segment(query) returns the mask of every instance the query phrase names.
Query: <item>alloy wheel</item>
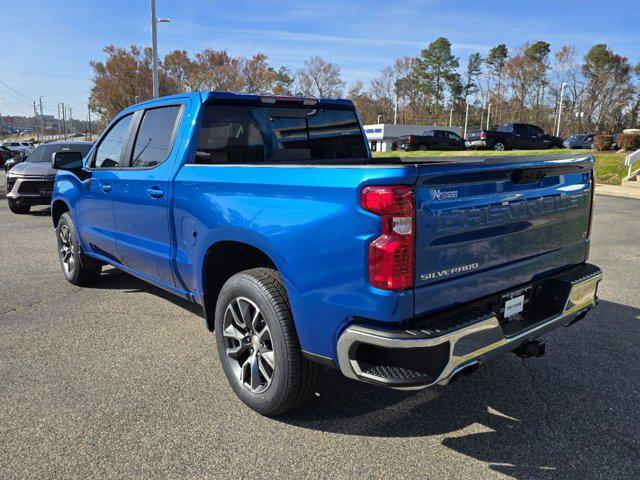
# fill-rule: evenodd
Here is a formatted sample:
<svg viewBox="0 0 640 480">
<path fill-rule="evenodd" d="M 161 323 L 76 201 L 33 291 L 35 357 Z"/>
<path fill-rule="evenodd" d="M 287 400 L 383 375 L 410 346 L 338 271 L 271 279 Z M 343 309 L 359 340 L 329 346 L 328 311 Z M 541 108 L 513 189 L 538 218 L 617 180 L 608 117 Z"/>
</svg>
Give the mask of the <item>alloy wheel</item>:
<svg viewBox="0 0 640 480">
<path fill-rule="evenodd" d="M 254 302 L 245 297 L 237 297 L 230 302 L 224 314 L 223 327 L 223 333 L 227 356 L 234 374 L 242 386 L 252 393 L 262 393 L 270 386 L 273 379 L 275 364 L 275 359 L 270 331 L 262 313 Z"/>
<path fill-rule="evenodd" d="M 73 248 L 70 236 L 70 228 L 64 224 L 60 227 L 58 236 L 60 241 L 59 253 L 62 265 L 64 270 L 67 275 L 72 275 L 75 267 L 75 259 L 73 255 Z"/>
</svg>

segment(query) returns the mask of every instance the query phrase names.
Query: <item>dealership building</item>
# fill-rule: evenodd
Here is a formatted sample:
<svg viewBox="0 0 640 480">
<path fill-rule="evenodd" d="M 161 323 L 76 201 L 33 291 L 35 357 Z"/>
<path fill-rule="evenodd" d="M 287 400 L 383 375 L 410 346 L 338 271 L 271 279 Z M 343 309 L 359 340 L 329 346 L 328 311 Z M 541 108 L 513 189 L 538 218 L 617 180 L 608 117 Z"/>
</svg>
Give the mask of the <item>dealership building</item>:
<svg viewBox="0 0 640 480">
<path fill-rule="evenodd" d="M 393 143 L 397 141 L 400 136 L 415 135 L 422 135 L 429 131 L 436 130 L 442 130 L 451 131 L 462 136 L 462 127 L 450 126 L 416 125 L 390 124 L 364 125 L 365 133 L 372 151 L 384 152 L 393 150 Z"/>
</svg>

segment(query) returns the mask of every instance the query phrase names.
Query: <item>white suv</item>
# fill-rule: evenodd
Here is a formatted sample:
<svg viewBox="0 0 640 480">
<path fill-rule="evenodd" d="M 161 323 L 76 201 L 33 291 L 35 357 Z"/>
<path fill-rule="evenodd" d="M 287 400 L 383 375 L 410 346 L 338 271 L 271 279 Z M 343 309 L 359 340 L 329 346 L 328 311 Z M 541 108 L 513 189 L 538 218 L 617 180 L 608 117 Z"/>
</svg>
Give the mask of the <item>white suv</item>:
<svg viewBox="0 0 640 480">
<path fill-rule="evenodd" d="M 11 150 L 20 152 L 23 155 L 28 155 L 33 151 L 35 147 L 29 142 L 20 141 L 20 142 L 14 141 L 16 142 L 6 142 L 2 145 Z"/>
</svg>

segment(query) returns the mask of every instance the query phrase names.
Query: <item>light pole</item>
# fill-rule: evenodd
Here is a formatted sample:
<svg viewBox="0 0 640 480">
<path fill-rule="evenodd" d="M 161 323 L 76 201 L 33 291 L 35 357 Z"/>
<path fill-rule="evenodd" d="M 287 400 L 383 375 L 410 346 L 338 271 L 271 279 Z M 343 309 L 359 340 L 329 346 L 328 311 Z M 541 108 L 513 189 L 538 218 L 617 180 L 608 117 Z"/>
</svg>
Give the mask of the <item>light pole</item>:
<svg viewBox="0 0 640 480">
<path fill-rule="evenodd" d="M 382 123 L 382 117 L 383 117 L 380 113 L 377 117 L 377 123 L 380 124 Z"/>
<path fill-rule="evenodd" d="M 467 133 L 468 120 L 469 110 L 469 105 L 467 102 L 466 107 L 465 117 L 464 128 L 464 139 L 466 139 Z"/>
<path fill-rule="evenodd" d="M 560 129 L 561 116 L 562 114 L 563 100 L 564 90 L 566 85 L 568 85 L 568 83 L 564 82 L 561 84 L 560 103 L 559 101 L 558 116 L 556 130 L 556 137 L 560 136 L 559 135 Z"/>
<path fill-rule="evenodd" d="M 452 108 L 451 107 L 450 112 L 449 125 L 451 128 L 452 124 L 452 120 L 453 114 L 454 109 Z"/>
<path fill-rule="evenodd" d="M 161 19 L 156 18 L 156 13 L 155 0 L 151 0 L 151 9 L 152 43 L 152 62 L 153 84 L 153 97 L 155 98 L 159 97 L 158 67 L 157 40 L 157 23 L 168 23 L 170 20 L 161 18 Z"/>
<path fill-rule="evenodd" d="M 486 126 L 487 124 L 487 130 L 490 130 L 490 116 L 492 103 L 488 103 L 487 116 L 487 121 Z"/>
</svg>

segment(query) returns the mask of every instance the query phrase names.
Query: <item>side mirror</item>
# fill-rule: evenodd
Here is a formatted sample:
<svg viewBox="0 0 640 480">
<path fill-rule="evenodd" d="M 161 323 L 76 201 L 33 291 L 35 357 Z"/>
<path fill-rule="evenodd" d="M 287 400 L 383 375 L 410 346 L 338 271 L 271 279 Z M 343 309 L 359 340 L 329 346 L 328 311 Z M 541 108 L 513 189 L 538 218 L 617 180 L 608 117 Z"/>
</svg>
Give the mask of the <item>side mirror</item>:
<svg viewBox="0 0 640 480">
<path fill-rule="evenodd" d="M 74 151 L 61 151 L 53 154 L 52 159 L 52 168 L 60 170 L 75 171 L 82 169 L 83 165 L 83 156 L 80 152 Z"/>
</svg>

